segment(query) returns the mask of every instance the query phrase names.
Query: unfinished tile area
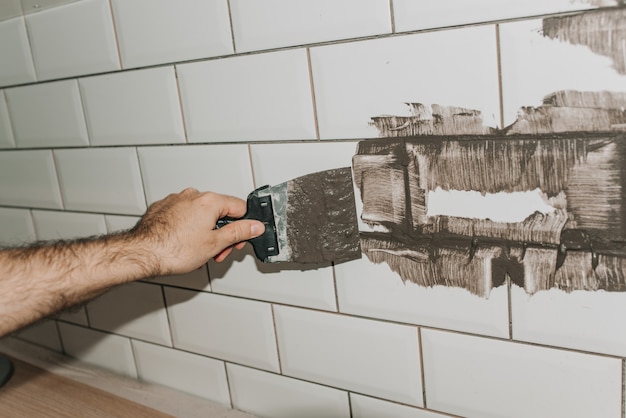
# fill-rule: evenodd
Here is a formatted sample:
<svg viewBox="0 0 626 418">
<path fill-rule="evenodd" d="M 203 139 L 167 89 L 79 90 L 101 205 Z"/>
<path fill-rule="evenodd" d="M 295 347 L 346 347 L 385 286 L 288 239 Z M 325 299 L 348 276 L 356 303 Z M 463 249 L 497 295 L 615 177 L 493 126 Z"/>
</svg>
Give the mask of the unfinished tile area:
<svg viewBox="0 0 626 418">
<path fill-rule="evenodd" d="M 312 265 L 259 263 L 248 246 L 221 263 L 212 262 L 186 274 L 150 278 L 114 289 L 95 300 L 20 331 L 14 337 L 134 378 L 167 386 L 261 417 L 588 417 L 623 417 L 626 293 L 624 182 L 626 112 L 625 9 L 615 0 L 496 2 L 373 0 L 310 1 L 192 0 L 80 0 L 38 10 L 8 11 L 0 31 L 0 245 L 118 233 L 132 228 L 149 205 L 188 186 L 244 198 L 255 188 L 341 167 L 354 184 L 354 207 L 360 233 L 361 259 Z M 303 223 L 323 229 L 316 218 Z"/>
</svg>

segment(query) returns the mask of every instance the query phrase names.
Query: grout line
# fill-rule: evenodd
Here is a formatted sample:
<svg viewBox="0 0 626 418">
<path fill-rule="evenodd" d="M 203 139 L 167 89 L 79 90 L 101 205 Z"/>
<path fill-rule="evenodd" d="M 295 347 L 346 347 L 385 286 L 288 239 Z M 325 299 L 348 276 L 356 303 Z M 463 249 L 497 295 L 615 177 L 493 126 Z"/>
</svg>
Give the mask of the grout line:
<svg viewBox="0 0 626 418">
<path fill-rule="evenodd" d="M 29 52 L 30 61 L 33 67 L 34 72 L 36 81 L 27 84 L 35 84 L 41 81 L 40 79 L 37 66 L 34 58 L 32 44 L 31 35 L 27 18 L 23 13 L 22 18 L 24 22 L 25 29 Z M 1 87 L 5 88 L 6 86 Z"/>
<path fill-rule="evenodd" d="M 140 381 L 144 381 L 141 377 L 139 372 L 139 368 L 137 364 L 137 358 L 135 350 L 134 339 L 129 337 L 128 336 L 131 349 L 131 358 L 132 356 L 135 372 L 136 380 Z"/>
<path fill-rule="evenodd" d="M 513 340 L 513 326 L 512 303 L 512 281 L 510 277 L 507 272 L 506 276 L 507 294 L 508 320 L 508 324 L 509 340 Z"/>
<path fill-rule="evenodd" d="M 422 387 L 422 396 L 423 408 L 427 408 L 426 390 L 424 366 L 424 362 L 422 344 L 421 327 L 417 327 L 418 346 L 420 366 L 421 381 Z"/>
<path fill-rule="evenodd" d="M 185 142 L 187 144 L 189 144 L 189 140 L 187 128 L 187 125 L 183 108 L 182 96 L 179 79 L 178 74 L 177 66 L 175 64 L 173 67 L 177 92 L 178 96 L 178 100 L 182 123 Z"/>
<path fill-rule="evenodd" d="M 18 149 L 17 143 L 17 139 L 16 137 L 14 127 L 13 129 L 14 122 L 11 116 L 11 110 L 9 106 L 8 99 L 5 91 L 0 89 L 0 100 L 4 102 L 5 107 L 8 121 L 8 127 L 9 133 L 13 142 L 14 147 L 8 150 L 12 149 L 14 150 Z"/>
<path fill-rule="evenodd" d="M 59 194 L 61 201 L 61 211 L 65 211 L 66 208 L 64 195 L 63 191 L 61 187 L 61 183 L 59 174 L 58 165 L 54 150 L 50 149 L 49 151 L 51 155 L 52 159 L 54 173 L 56 180 L 56 184 L 58 188 Z"/>
<path fill-rule="evenodd" d="M 276 348 L 278 363 L 279 374 L 283 374 L 281 359 L 280 350 L 278 342 L 278 334 L 277 330 L 276 323 L 274 308 L 274 304 L 272 303 L 270 308 L 271 310 L 274 333 Z"/>
<path fill-rule="evenodd" d="M 395 14 L 393 2 L 393 0 L 389 0 L 390 17 L 391 21 L 391 33 L 396 33 Z"/>
<path fill-rule="evenodd" d="M 231 5 L 230 0 L 227 0 L 227 8 L 229 21 L 233 50 L 234 54 L 237 54 L 237 50 L 235 40 L 234 30 L 232 16 Z"/>
<path fill-rule="evenodd" d="M 165 294 L 165 290 L 163 285 L 156 283 L 152 283 L 160 286 L 161 293 L 163 301 L 164 310 L 166 315 L 167 325 L 168 323 L 169 341 L 170 343 L 172 348 L 174 348 L 173 333 L 173 329 L 170 317 L 170 315 L 169 311 Z"/>
<path fill-rule="evenodd" d="M 320 140 L 319 125 L 318 118 L 317 105 L 315 91 L 315 87 L 314 83 L 312 65 L 311 61 L 310 48 L 307 47 L 306 50 L 307 63 L 309 76 L 312 104 L 313 114 L 314 119 L 315 135 L 317 140 Z"/>
<path fill-rule="evenodd" d="M 82 85 L 81 85 L 80 81 L 77 77 L 75 80 L 79 96 L 79 100 L 81 105 L 81 110 L 83 118 L 83 122 L 84 122 L 87 135 L 87 143 L 88 141 L 87 147 L 90 148 L 92 147 L 92 140 L 93 134 L 92 129 L 90 125 L 92 125 L 88 122 L 86 106 L 84 95 L 85 96 Z"/>
<path fill-rule="evenodd" d="M 350 418 L 354 418 L 353 410 L 352 405 L 352 393 L 350 392 L 346 392 L 348 404 L 348 408 L 349 416 Z"/>
<path fill-rule="evenodd" d="M 111 0 L 108 1 L 109 4 L 109 8 L 111 17 L 111 24 L 112 24 L 115 41 L 117 52 L 118 62 L 120 69 L 124 68 L 122 59 L 118 33 L 114 12 Z"/>
<path fill-rule="evenodd" d="M 233 401 L 232 390 L 230 382 L 228 370 L 227 363 L 226 361 L 222 360 L 224 367 L 225 375 L 228 391 L 230 406 L 231 409 L 234 409 L 234 405 Z"/>
<path fill-rule="evenodd" d="M 337 281 L 335 268 L 335 264 L 333 261 L 331 264 L 331 268 L 333 279 L 335 302 L 335 311 L 337 312 L 341 312 L 339 302 L 337 286 Z"/>
<path fill-rule="evenodd" d="M 504 115 L 503 92 L 502 70 L 501 53 L 500 30 L 499 24 L 495 24 L 496 46 L 497 71 L 498 85 L 498 94 L 500 119 L 499 121 L 500 125 L 500 129 L 504 129 Z"/>
<path fill-rule="evenodd" d="M 251 144 L 247 144 L 248 154 L 250 167 L 251 167 L 252 180 L 253 184 L 253 187 L 256 191 L 257 187 L 257 184 L 254 167 L 251 149 Z"/>
<path fill-rule="evenodd" d="M 141 166 L 141 162 L 139 156 L 138 148 L 134 146 L 135 150 L 135 154 L 137 161 L 139 173 L 139 175 L 142 187 L 142 192 L 146 209 L 143 211 L 145 212 L 149 206 L 146 190 L 142 167 Z"/>
<path fill-rule="evenodd" d="M 55 319 L 53 319 L 51 320 L 55 322 L 54 323 L 61 348 L 61 352 L 65 355 L 66 355 L 66 352 L 62 336 L 59 325 L 59 321 Z"/>
</svg>

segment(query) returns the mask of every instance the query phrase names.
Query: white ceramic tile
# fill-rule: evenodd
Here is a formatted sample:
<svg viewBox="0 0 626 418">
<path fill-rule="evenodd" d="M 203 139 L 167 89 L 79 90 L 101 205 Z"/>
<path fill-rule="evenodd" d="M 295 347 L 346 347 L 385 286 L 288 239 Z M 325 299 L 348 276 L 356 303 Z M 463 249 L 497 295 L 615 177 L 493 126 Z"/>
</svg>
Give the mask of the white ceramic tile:
<svg viewBox="0 0 626 418">
<path fill-rule="evenodd" d="M 9 208 L 0 208 L 0 246 L 5 245 L 17 245 L 33 241 L 36 239 L 35 231 L 33 221 L 29 210 L 25 209 Z"/>
<path fill-rule="evenodd" d="M 401 277 L 385 263 L 377 264 L 370 262 L 365 255 L 361 259 L 335 265 L 339 310 L 344 313 L 378 318 L 495 336 L 507 338 L 509 334 L 508 299 L 506 287 L 502 286 L 491 290 L 488 298 L 479 297 L 464 289 L 444 286 L 425 287 L 409 282 L 403 282 Z"/>
<path fill-rule="evenodd" d="M 138 374 L 141 380 L 174 388 L 230 407 L 229 391 L 224 362 L 194 354 L 139 341 L 133 340 L 132 342 Z"/>
<path fill-rule="evenodd" d="M 587 417 L 592 416 L 619 417 L 621 413 L 622 368 L 620 359 L 589 355 L 569 351 L 553 349 L 433 330 L 423 329 L 422 336 L 426 401 L 429 408 L 462 416 L 525 417 Z"/>
<path fill-rule="evenodd" d="M 211 287 L 207 268 L 206 264 L 200 268 L 186 274 L 157 277 L 149 279 L 150 282 L 179 287 L 202 291 L 211 291 Z"/>
<path fill-rule="evenodd" d="M 425 0 L 393 0 L 395 26 L 397 32 L 451 26 L 504 19 L 525 17 L 551 13 L 555 13 L 589 9 L 599 6 L 615 6 L 617 1 L 611 0 L 590 1 L 582 0 L 556 0 L 551 1 L 535 0 L 521 2 L 494 0 L 481 0 L 470 2 L 459 0 L 446 0 L 434 2 Z"/>
<path fill-rule="evenodd" d="M 135 148 L 98 148 L 96 149 L 67 149 L 54 151 L 60 184 L 66 209 L 135 215 L 140 215 L 145 212 L 146 206 L 137 156 Z"/>
<path fill-rule="evenodd" d="M 0 5 L 0 21 L 2 21 L 17 17 L 22 15 L 22 9 L 21 5 L 20 0 L 4 0 Z"/>
<path fill-rule="evenodd" d="M 386 0 L 320 0 L 313 2 L 295 2 L 287 0 L 275 0 L 260 2 L 252 0 L 230 0 L 234 36 L 237 52 L 250 51 L 336 40 L 391 33 L 390 3 Z"/>
<path fill-rule="evenodd" d="M 57 209 L 63 208 L 56 172 L 51 151 L 30 150 L 28 151 L 6 151 L 0 152 L 0 204 L 15 206 L 35 207 Z"/>
<path fill-rule="evenodd" d="M 35 81 L 36 77 L 24 18 L 22 16 L 0 22 L 0 55 L 2 58 L 2 66 L 0 66 L 0 86 L 16 84 Z"/>
<path fill-rule="evenodd" d="M 311 58 L 320 136 L 323 139 L 377 137 L 379 134 L 375 127 L 370 125 L 371 117 L 386 115 L 410 115 L 406 102 L 462 107 L 481 111 L 484 126 L 495 126 L 499 118 L 499 104 L 495 29 L 493 25 L 423 33 L 411 35 L 311 48 Z"/>
<path fill-rule="evenodd" d="M 271 306 L 266 303 L 174 288 L 165 287 L 165 292 L 174 343 L 175 347 L 189 351 L 272 371 L 278 371 L 279 367 L 272 317 Z"/>
<path fill-rule="evenodd" d="M 177 65 L 183 108 L 189 141 L 200 142 L 314 139 L 316 135 L 307 57 L 304 49 L 291 50 Z"/>
<path fill-rule="evenodd" d="M 16 145 L 21 148 L 36 147 L 84 146 L 89 145 L 78 85 L 75 79 L 64 81 L 38 84 L 5 90 L 6 97 L 12 124 Z"/>
<path fill-rule="evenodd" d="M 180 104 L 174 71 L 174 67 L 161 67 L 145 70 L 140 70 L 83 78 L 79 80 L 91 142 L 94 145 L 114 145 L 158 143 L 180 143 L 185 141 Z"/>
<path fill-rule="evenodd" d="M 614 65 L 610 58 L 593 53 L 590 48 L 580 45 L 575 45 L 559 39 L 552 39 L 542 35 L 542 19 L 501 24 L 500 31 L 504 122 L 507 126 L 515 121 L 518 111 L 523 106 L 541 106 L 544 97 L 550 93 L 561 90 L 596 91 L 611 91 L 622 92 L 626 90 L 626 75 L 620 74 L 614 69 Z"/>
<path fill-rule="evenodd" d="M 212 145 L 192 146 L 188 145 L 183 147 L 140 147 L 138 151 L 147 200 L 151 203 L 165 197 L 171 193 L 177 193 L 188 187 L 193 187 L 201 191 L 212 191 L 218 193 L 236 196 L 245 199 L 250 192 L 254 189 L 248 149 L 246 145 Z"/>
<path fill-rule="evenodd" d="M 230 54 L 233 51 L 227 0 L 209 1 L 183 0 L 155 2 L 151 0 L 113 0 L 112 3 L 123 68 L 128 68 Z"/>
<path fill-rule="evenodd" d="M 377 418 L 381 417 L 390 418 L 443 418 L 447 416 L 430 411 L 391 402 L 352 393 L 350 395 L 351 410 L 353 418 Z"/>
<path fill-rule="evenodd" d="M 55 321 L 51 320 L 43 320 L 22 329 L 17 332 L 16 336 L 21 339 L 47 348 L 57 352 L 62 352 L 63 350 Z"/>
<path fill-rule="evenodd" d="M 116 335 L 101 332 L 79 326 L 63 323 L 58 323 L 65 354 L 90 364 L 98 366 L 129 377 L 136 378 L 137 374 L 130 339 Z"/>
<path fill-rule="evenodd" d="M 83 0 L 26 15 L 33 58 L 39 79 L 50 79 L 115 70 L 120 68 L 119 60 L 111 15 L 109 0 Z"/>
<path fill-rule="evenodd" d="M 38 240 L 47 240 L 70 239 L 105 234 L 107 233 L 106 226 L 103 215 L 95 214 L 33 210 L 32 215 Z"/>
<path fill-rule="evenodd" d="M 106 215 L 105 218 L 107 229 L 109 233 L 113 233 L 122 231 L 127 230 L 132 228 L 136 225 L 140 218 L 135 216 L 108 215 Z"/>
<path fill-rule="evenodd" d="M 569 293 L 556 289 L 539 292 L 531 296 L 517 286 L 511 288 L 512 307 L 513 339 L 620 356 L 626 356 L 626 340 L 623 327 L 617 319 L 626 315 L 626 292 L 576 291 Z"/>
<path fill-rule="evenodd" d="M 171 345 L 171 341 L 166 311 L 161 286 L 138 282 L 127 284 L 113 288 L 101 296 L 86 305 L 91 327 L 98 329 L 163 345 Z"/>
<path fill-rule="evenodd" d="M 291 418 L 295 416 L 347 418 L 351 416 L 347 393 L 343 391 L 270 373 L 232 364 L 227 364 L 228 376 L 233 404 L 233 408 L 264 417 L 283 418 Z"/>
<path fill-rule="evenodd" d="M 336 310 L 334 283 L 332 268 L 328 265 L 320 265 L 306 266 L 289 263 L 271 264 L 263 263 L 257 260 L 250 245 L 246 245 L 246 249 L 232 253 L 227 259 L 220 264 L 210 260 L 209 267 L 213 292 L 258 299 L 326 310 Z"/>
<path fill-rule="evenodd" d="M 277 305 L 274 309 L 279 350 L 283 374 L 404 403 L 418 406 L 422 406 L 422 390 L 417 327 L 401 325 Z"/>
<path fill-rule="evenodd" d="M 0 149 L 5 148 L 14 148 L 15 144 L 13 135 L 13 131 L 9 117 L 8 110 L 4 90 L 0 90 Z"/>
<path fill-rule="evenodd" d="M 255 144 L 250 146 L 252 163 L 256 183 L 258 187 L 266 184 L 273 185 L 307 174 L 337 168 L 348 167 L 352 166 L 352 158 L 356 151 L 357 142 L 336 142 L 332 143 L 322 142 L 309 143 L 271 144 Z"/>
</svg>

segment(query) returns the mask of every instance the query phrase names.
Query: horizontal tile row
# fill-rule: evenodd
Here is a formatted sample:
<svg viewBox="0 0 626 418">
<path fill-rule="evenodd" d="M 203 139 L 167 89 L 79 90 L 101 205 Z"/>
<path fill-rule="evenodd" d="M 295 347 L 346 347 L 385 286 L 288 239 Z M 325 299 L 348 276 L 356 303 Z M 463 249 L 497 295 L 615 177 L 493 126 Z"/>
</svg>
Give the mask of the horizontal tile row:
<svg viewBox="0 0 626 418">
<path fill-rule="evenodd" d="M 58 324 L 63 349 L 71 356 L 124 374 L 167 385 L 228 405 L 231 397 L 234 408 L 266 416 L 293 416 L 294 411 L 313 410 L 335 416 L 349 416 L 348 391 L 353 415 L 362 416 L 437 417 L 436 411 L 463 416 L 620 416 L 622 395 L 622 359 L 435 330 L 415 327 L 277 305 L 273 307 L 277 330 L 274 337 L 271 305 L 259 302 L 170 288 L 166 292 L 174 337 L 174 348 L 128 338 L 62 322 Z M 45 322 L 22 332 L 19 338 L 58 349 L 53 322 Z"/>
<path fill-rule="evenodd" d="M 587 9 L 599 6 L 616 6 L 617 0 L 581 1 L 525 2 L 514 7 L 507 3 L 487 0 L 478 5 L 469 5 L 459 0 L 448 0 L 435 5 L 422 1 L 355 0 L 306 2 L 296 5 L 286 0 L 274 0 L 260 4 L 249 0 L 220 0 L 208 2 L 192 0 L 153 2 L 142 0 L 83 0 L 72 2 L 54 2 L 37 6 L 37 12 L 23 15 L 10 10 L 0 10 L 0 15 L 14 17 L 0 22 L 0 39 L 19 39 L 17 43 L 0 43 L 0 56 L 12 58 L 11 65 L 0 70 L 0 86 L 109 71 L 124 68 L 131 68 L 290 46 L 388 34 L 394 29 L 398 32 L 442 27 Z M 24 12 L 32 11 L 34 4 L 24 6 Z"/>
<path fill-rule="evenodd" d="M 0 146 L 6 148 L 128 145 L 289 140 L 363 138 L 397 134 L 396 127 L 388 132 L 372 122 L 372 118 L 383 115 L 411 116 L 411 110 L 405 103 L 417 103 L 477 111 L 485 127 L 508 126 L 517 120 L 519 108 L 541 105 L 545 96 L 561 90 L 598 91 L 623 91 L 626 87 L 626 76 L 618 72 L 608 58 L 574 44 L 550 38 L 542 32 L 542 20 L 535 19 L 503 24 L 461 28 L 314 47 L 241 56 L 110 74 L 5 89 L 0 96 Z M 465 133 L 460 124 L 455 134 Z M 498 64 L 498 33 L 501 59 Z M 498 67 L 501 71 L 501 90 Z"/>
</svg>

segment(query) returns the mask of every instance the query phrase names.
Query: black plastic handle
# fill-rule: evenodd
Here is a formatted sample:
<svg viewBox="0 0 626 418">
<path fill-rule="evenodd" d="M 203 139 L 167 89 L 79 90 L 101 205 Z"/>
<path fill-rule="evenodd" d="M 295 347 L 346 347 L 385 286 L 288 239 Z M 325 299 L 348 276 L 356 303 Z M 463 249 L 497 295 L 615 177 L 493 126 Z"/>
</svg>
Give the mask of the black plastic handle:
<svg viewBox="0 0 626 418">
<path fill-rule="evenodd" d="M 259 196 L 259 192 L 269 188 L 267 185 L 257 189 L 248 195 L 247 200 L 247 212 L 243 217 L 239 218 L 224 217 L 218 220 L 216 227 L 220 228 L 232 222 L 242 219 L 251 219 L 260 221 L 265 224 L 265 232 L 260 236 L 247 241 L 252 244 L 256 257 L 263 262 L 269 262 L 268 257 L 278 255 L 279 250 L 271 195 L 267 195 Z"/>
</svg>

